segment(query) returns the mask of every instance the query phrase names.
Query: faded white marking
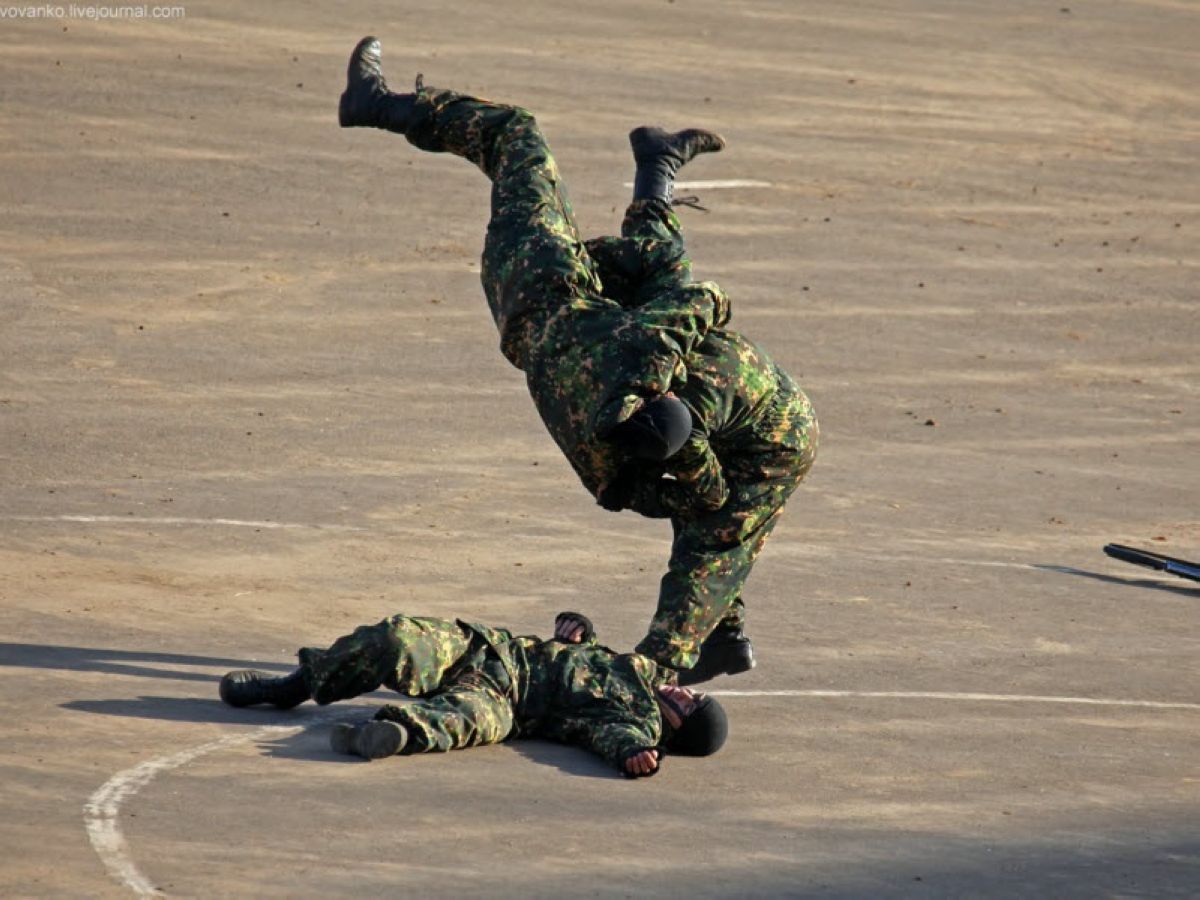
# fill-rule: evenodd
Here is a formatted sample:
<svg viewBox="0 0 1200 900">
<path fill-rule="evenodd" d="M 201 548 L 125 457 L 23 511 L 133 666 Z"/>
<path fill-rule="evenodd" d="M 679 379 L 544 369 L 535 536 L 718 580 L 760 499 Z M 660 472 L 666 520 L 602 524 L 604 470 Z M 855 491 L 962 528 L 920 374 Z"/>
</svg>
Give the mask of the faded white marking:
<svg viewBox="0 0 1200 900">
<path fill-rule="evenodd" d="M 152 517 L 107 515 L 74 515 L 40 516 L 9 515 L 0 517 L 7 521 L 42 522 L 64 522 L 106 524 L 192 525 L 208 526 L 213 525 L 244 527 L 268 530 L 289 529 L 344 531 L 362 531 L 366 529 L 353 526 L 332 524 L 296 523 L 218 518 Z"/>
<path fill-rule="evenodd" d="M 147 785 L 158 775 L 181 767 L 207 754 L 264 738 L 298 732 L 313 726 L 347 718 L 347 710 L 336 712 L 318 713 L 309 717 L 303 725 L 292 726 L 276 725 L 262 727 L 251 732 L 220 738 L 178 753 L 153 759 L 115 774 L 90 796 L 84 807 L 85 826 L 90 842 L 112 877 L 124 884 L 139 896 L 161 896 L 162 892 L 152 884 L 133 862 L 119 819 L 121 805 Z"/>
<path fill-rule="evenodd" d="M 162 893 L 143 875 L 131 858 L 128 845 L 120 826 L 119 816 L 121 804 L 140 790 L 160 773 L 175 769 L 209 753 L 276 734 L 301 729 L 285 726 L 268 726 L 248 733 L 221 738 L 175 754 L 153 759 L 117 773 L 92 794 L 84 808 L 85 825 L 90 842 L 112 877 L 124 884 L 139 896 L 158 896 Z"/>
<path fill-rule="evenodd" d="M 700 190 L 738 188 L 762 188 L 771 187 L 772 183 L 766 181 L 751 179 L 731 179 L 727 180 L 700 180 L 675 182 L 675 190 Z M 624 183 L 623 187 L 630 188 L 634 186 L 632 182 Z"/>
<path fill-rule="evenodd" d="M 1199 703 L 1059 696 L 949 692 L 847 691 L 845 690 L 716 690 L 704 692 L 716 696 L 769 697 L 822 698 L 860 698 L 945 700 L 965 702 L 987 701 L 998 702 L 1035 703 L 1164 709 L 1200 710 Z"/>
</svg>

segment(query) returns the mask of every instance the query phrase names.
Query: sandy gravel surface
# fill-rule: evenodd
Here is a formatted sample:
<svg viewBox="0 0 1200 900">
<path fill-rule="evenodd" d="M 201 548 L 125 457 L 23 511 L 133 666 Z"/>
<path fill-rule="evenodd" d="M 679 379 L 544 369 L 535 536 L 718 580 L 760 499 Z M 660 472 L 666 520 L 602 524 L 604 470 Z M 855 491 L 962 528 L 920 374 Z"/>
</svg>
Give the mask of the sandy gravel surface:
<svg viewBox="0 0 1200 900">
<path fill-rule="evenodd" d="M 1200 6 L 1167 0 L 969 0 L 461 2 L 446 5 L 189 2 L 172 21 L 0 20 L 0 817 L 2 896 L 119 896 L 156 889 L 180 896 L 1193 896 L 1200 892 L 1200 677 L 1196 587 L 1106 559 L 1099 547 L 1113 540 L 1200 559 L 1200 326 L 1196 242 L 1200 227 Z M 686 170 L 689 179 L 759 179 L 770 187 L 700 190 L 710 214 L 683 211 L 698 277 L 718 279 L 734 300 L 734 325 L 763 343 L 810 390 L 822 422 L 822 454 L 757 567 L 746 595 L 760 667 L 712 689 L 793 694 L 726 697 L 735 732 L 714 760 L 670 760 L 656 779 L 627 783 L 581 752 L 536 742 L 366 765 L 327 752 L 328 712 L 261 713 L 221 707 L 215 678 L 250 661 L 283 670 L 295 649 L 396 611 L 472 618 L 544 633 L 559 608 L 588 611 L 609 643 L 627 648 L 644 633 L 669 545 L 664 524 L 604 512 L 590 501 L 538 422 L 519 373 L 502 360 L 477 280 L 488 184 L 462 160 L 419 154 L 394 135 L 337 129 L 334 112 L 349 48 L 373 31 L 396 86 L 413 76 L 534 108 L 556 151 L 585 231 L 615 231 L 632 173 L 624 134 L 641 122 L 720 129 L 729 149 Z M 1126 706 L 963 697 L 981 695 L 1142 701 Z"/>
</svg>

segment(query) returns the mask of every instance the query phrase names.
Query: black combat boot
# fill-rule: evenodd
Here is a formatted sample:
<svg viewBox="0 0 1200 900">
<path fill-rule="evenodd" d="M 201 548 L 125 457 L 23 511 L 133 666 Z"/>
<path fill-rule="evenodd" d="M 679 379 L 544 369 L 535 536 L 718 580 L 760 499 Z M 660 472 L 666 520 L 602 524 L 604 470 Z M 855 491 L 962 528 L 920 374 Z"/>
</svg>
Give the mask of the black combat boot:
<svg viewBox="0 0 1200 900">
<path fill-rule="evenodd" d="M 752 643 L 744 634 L 740 627 L 720 625 L 702 642 L 700 657 L 693 669 L 679 671 L 678 682 L 679 686 L 687 686 L 708 681 L 722 674 L 732 675 L 751 670 L 755 665 Z"/>
<path fill-rule="evenodd" d="M 339 101 L 339 124 L 343 127 L 374 127 L 404 134 L 413 117 L 415 94 L 396 94 L 389 90 L 381 69 L 381 45 L 377 38 L 368 36 L 359 41 L 350 57 L 347 76 L 347 86 Z"/>
<path fill-rule="evenodd" d="M 357 755 L 369 760 L 381 758 L 398 754 L 407 743 L 408 735 L 406 729 L 397 722 L 372 720 L 354 725 L 343 723 L 335 725 L 331 733 L 331 749 L 338 754 Z"/>
<path fill-rule="evenodd" d="M 669 203 L 673 201 L 674 176 L 680 168 L 700 153 L 717 152 L 724 148 L 725 140 L 716 133 L 699 129 L 687 129 L 673 134 L 657 127 L 643 126 L 631 131 L 629 137 L 636 165 L 633 199 L 659 199 Z"/>
<path fill-rule="evenodd" d="M 290 709 L 311 698 L 309 690 L 301 668 L 286 676 L 273 676 L 265 672 L 254 670 L 240 670 L 227 673 L 221 680 L 219 689 L 221 700 L 234 707 L 270 704 L 280 709 Z"/>
</svg>

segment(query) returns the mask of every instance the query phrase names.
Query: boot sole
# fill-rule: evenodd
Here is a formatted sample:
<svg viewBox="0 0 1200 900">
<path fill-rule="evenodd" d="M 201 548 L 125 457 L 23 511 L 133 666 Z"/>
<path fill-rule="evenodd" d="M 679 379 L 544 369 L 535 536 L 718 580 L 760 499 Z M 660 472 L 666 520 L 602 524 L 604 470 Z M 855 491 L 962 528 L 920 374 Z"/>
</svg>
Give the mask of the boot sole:
<svg viewBox="0 0 1200 900">
<path fill-rule="evenodd" d="M 364 62 L 378 72 L 382 81 L 381 58 L 381 49 L 378 39 L 373 36 L 366 36 L 358 42 L 351 54 L 347 70 L 347 86 L 339 100 L 338 120 L 341 127 L 365 127 L 373 124 L 361 109 L 355 109 L 356 92 L 361 86 L 362 73 L 361 68 Z M 370 49 L 373 43 L 378 49 Z"/>
<path fill-rule="evenodd" d="M 330 738 L 330 746 L 334 752 L 345 755 L 354 755 L 353 749 L 355 726 L 341 722 L 333 727 Z"/>
<path fill-rule="evenodd" d="M 343 723 L 335 725 L 331 733 L 330 744 L 334 752 L 346 755 L 356 755 L 369 760 L 397 755 L 407 742 L 407 734 L 404 728 L 397 723 L 384 721 L 371 721 L 357 726 Z"/>
<path fill-rule="evenodd" d="M 752 647 L 747 643 L 744 648 L 745 652 L 732 659 L 727 659 L 724 665 L 717 670 L 708 672 L 698 672 L 694 669 L 688 670 L 681 670 L 678 675 L 677 683 L 684 687 L 707 682 L 722 675 L 738 675 L 753 669 L 756 665 Z"/>
</svg>

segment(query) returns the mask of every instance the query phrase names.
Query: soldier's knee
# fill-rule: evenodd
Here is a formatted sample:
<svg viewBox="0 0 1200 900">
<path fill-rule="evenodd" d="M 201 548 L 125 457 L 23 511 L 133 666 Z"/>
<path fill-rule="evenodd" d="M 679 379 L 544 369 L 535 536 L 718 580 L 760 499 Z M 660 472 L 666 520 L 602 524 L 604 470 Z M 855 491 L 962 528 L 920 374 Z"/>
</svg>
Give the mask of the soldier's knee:
<svg viewBox="0 0 1200 900">
<path fill-rule="evenodd" d="M 508 130 L 521 130 L 526 131 L 537 130 L 539 126 L 533 113 L 524 107 L 514 106 L 508 108 L 506 121 L 505 125 Z"/>
</svg>

